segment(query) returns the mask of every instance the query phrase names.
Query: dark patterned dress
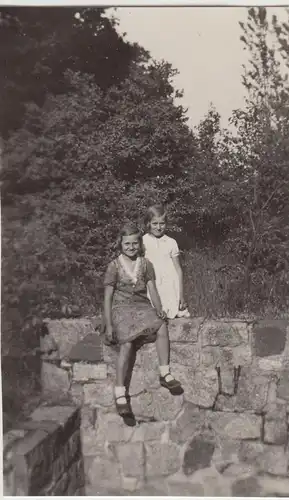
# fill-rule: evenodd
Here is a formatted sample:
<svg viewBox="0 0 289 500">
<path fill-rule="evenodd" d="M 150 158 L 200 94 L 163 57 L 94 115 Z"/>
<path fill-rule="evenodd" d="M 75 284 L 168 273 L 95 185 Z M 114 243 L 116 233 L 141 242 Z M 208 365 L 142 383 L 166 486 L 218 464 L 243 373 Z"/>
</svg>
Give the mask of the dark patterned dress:
<svg viewBox="0 0 289 500">
<path fill-rule="evenodd" d="M 104 280 L 104 286 L 113 286 L 114 290 L 112 306 L 112 322 L 114 331 L 119 344 L 135 341 L 139 343 L 155 342 L 157 332 L 164 322 L 163 320 L 158 317 L 147 296 L 147 283 L 151 280 L 155 280 L 154 270 L 152 264 L 146 259 L 142 257 L 139 271 L 136 283 L 129 277 L 121 263 L 119 258 L 112 261 L 108 266 Z"/>
</svg>

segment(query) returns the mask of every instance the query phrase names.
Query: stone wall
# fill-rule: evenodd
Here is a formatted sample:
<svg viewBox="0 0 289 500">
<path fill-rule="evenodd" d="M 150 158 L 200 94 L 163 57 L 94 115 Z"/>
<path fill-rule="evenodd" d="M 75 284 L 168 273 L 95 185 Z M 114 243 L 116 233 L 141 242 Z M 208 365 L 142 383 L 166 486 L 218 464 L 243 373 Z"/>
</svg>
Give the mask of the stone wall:
<svg viewBox="0 0 289 500">
<path fill-rule="evenodd" d="M 36 409 L 26 421 L 21 423 L 14 429 L 3 435 L 3 472 L 4 496 L 57 496 L 84 495 L 84 469 L 81 446 L 80 431 L 80 410 L 70 406 L 41 406 Z"/>
<path fill-rule="evenodd" d="M 45 398 L 50 401 L 67 401 L 80 408 L 80 431 L 86 495 L 108 494 L 218 496 L 289 496 L 288 416 L 289 412 L 289 329 L 287 321 L 273 321 L 205 320 L 201 318 L 174 320 L 169 325 L 171 344 L 171 366 L 173 374 L 183 383 L 184 395 L 174 397 L 159 385 L 158 366 L 155 345 L 144 346 L 137 353 L 130 385 L 131 404 L 135 417 L 134 425 L 127 426 L 115 411 L 113 397 L 116 352 L 102 345 L 96 331 L 97 319 L 82 318 L 77 320 L 47 321 L 47 333 L 41 340 L 42 359 L 42 387 Z M 51 429 L 44 429 L 46 422 L 51 420 L 44 407 L 40 409 L 43 430 L 48 434 Z M 71 473 L 72 489 L 76 489 L 75 475 Z M 69 484 L 70 473 L 66 472 L 64 483 Z M 79 472 L 80 484 L 82 488 L 83 478 Z"/>
<path fill-rule="evenodd" d="M 135 426 L 127 426 L 115 412 L 113 398 L 115 351 L 101 345 L 98 335 L 92 332 L 95 326 L 87 319 L 69 324 L 69 320 L 50 322 L 47 327 L 58 349 L 57 371 L 52 370 L 53 359 L 46 359 L 42 373 L 44 390 L 48 393 L 58 388 L 62 393 L 69 392 L 72 401 L 81 407 L 81 435 L 86 481 L 86 493 L 90 495 L 123 493 L 130 494 L 247 496 L 272 495 L 289 495 L 288 459 L 289 369 L 289 329 L 286 321 L 266 321 L 256 322 L 232 320 L 209 321 L 201 318 L 170 321 L 171 357 L 171 369 L 184 386 L 184 395 L 175 397 L 159 385 L 157 356 L 154 345 L 147 345 L 138 351 L 130 385 L 131 404 L 135 417 Z M 65 333 L 68 329 L 70 333 L 69 343 Z"/>
</svg>

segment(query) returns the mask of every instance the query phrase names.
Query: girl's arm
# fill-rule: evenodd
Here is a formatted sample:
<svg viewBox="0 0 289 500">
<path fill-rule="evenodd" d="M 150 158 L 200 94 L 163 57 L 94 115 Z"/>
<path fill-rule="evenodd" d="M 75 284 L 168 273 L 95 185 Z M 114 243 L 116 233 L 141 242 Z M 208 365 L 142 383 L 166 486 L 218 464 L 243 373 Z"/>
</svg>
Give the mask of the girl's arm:
<svg viewBox="0 0 289 500">
<path fill-rule="evenodd" d="M 112 298 L 113 300 L 114 287 L 110 285 L 106 285 L 108 286 L 105 286 L 104 295 L 104 314 L 106 326 L 106 333 L 108 337 L 112 339 L 113 334 L 112 319 Z"/>
<path fill-rule="evenodd" d="M 179 256 L 174 256 L 172 258 L 178 277 L 179 281 L 180 297 L 180 307 L 186 308 L 186 304 L 184 298 L 183 276 L 183 272 L 181 266 L 179 258 Z"/>
<path fill-rule="evenodd" d="M 164 311 L 163 313 L 160 297 L 157 290 L 154 280 L 150 280 L 147 282 L 147 286 L 151 300 L 153 306 L 156 310 L 157 314 L 162 318 L 166 317 Z"/>
</svg>

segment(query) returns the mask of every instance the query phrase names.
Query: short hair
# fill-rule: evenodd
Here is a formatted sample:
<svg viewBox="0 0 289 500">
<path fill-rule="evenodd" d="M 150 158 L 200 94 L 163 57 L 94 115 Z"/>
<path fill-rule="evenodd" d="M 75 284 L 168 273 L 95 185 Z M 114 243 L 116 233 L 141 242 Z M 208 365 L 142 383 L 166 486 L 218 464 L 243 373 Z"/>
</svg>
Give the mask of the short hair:
<svg viewBox="0 0 289 500">
<path fill-rule="evenodd" d="M 142 233 L 140 229 L 135 223 L 132 222 L 128 222 L 123 225 L 119 231 L 117 239 L 115 245 L 115 249 L 119 251 L 122 249 L 121 244 L 122 244 L 122 240 L 124 236 L 137 235 L 138 237 L 139 242 L 140 246 L 140 255 L 144 256 L 145 252 L 143 242 Z"/>
<path fill-rule="evenodd" d="M 165 216 L 166 221 L 167 219 L 167 212 L 163 204 L 155 204 L 148 207 L 145 217 L 144 222 L 146 230 L 148 230 L 150 225 L 151 220 L 155 217 L 160 217 Z"/>
</svg>

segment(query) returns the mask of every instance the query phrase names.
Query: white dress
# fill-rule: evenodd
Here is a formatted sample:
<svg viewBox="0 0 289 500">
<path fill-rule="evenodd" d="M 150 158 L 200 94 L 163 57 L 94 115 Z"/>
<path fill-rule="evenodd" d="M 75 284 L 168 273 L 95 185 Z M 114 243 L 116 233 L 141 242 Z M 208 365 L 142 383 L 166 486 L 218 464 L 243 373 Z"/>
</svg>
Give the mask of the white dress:
<svg viewBox="0 0 289 500">
<path fill-rule="evenodd" d="M 156 277 L 156 285 L 162 304 L 163 309 L 166 313 L 168 318 L 172 319 L 177 316 L 179 309 L 180 295 L 179 278 L 172 258 L 179 256 L 179 250 L 177 242 L 172 238 L 164 234 L 160 239 L 150 234 L 145 234 L 143 238 L 143 242 L 145 249 L 145 256 L 153 265 Z"/>
</svg>

